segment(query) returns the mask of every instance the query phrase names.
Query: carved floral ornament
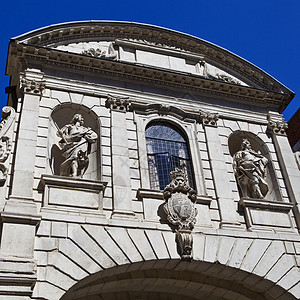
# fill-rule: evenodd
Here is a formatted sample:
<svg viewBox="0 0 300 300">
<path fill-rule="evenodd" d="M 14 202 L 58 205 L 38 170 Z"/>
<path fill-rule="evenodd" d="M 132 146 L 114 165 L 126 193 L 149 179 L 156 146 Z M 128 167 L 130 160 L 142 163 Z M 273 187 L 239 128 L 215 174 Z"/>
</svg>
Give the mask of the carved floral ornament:
<svg viewBox="0 0 300 300">
<path fill-rule="evenodd" d="M 176 168 L 175 171 L 170 171 L 171 182 L 164 190 L 163 195 L 165 200 L 164 209 L 168 220 L 171 224 L 175 226 L 176 236 L 176 240 L 178 244 L 180 251 L 181 258 L 184 260 L 192 260 L 192 251 L 193 239 L 191 233 L 193 229 L 196 222 L 197 209 L 196 209 L 194 204 L 197 198 L 197 193 L 187 183 L 186 176 L 183 170 Z"/>
</svg>

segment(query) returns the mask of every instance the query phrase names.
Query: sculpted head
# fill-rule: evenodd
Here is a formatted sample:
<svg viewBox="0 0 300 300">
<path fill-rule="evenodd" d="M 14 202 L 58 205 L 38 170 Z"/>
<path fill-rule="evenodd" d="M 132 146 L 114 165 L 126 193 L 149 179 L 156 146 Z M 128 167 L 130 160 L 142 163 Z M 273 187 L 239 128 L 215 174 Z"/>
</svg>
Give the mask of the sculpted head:
<svg viewBox="0 0 300 300">
<path fill-rule="evenodd" d="M 243 150 L 247 149 L 251 149 L 251 145 L 248 139 L 243 139 L 242 143 L 241 144 L 241 149 Z"/>
<path fill-rule="evenodd" d="M 77 124 L 75 123 L 79 122 L 81 126 L 82 125 L 84 124 L 84 120 L 81 114 L 75 114 L 70 123 L 73 124 Z"/>
</svg>

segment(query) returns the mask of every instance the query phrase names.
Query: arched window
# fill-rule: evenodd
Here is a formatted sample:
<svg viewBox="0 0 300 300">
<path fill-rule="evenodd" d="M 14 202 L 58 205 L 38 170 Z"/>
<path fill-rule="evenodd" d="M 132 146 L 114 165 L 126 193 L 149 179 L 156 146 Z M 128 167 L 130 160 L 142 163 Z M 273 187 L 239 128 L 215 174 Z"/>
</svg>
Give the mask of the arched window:
<svg viewBox="0 0 300 300">
<path fill-rule="evenodd" d="M 170 124 L 162 122 L 155 122 L 146 127 L 146 137 L 148 161 L 150 177 L 150 184 L 152 189 L 163 190 L 167 184 L 171 181 L 169 173 L 176 168 L 180 168 L 185 172 L 188 182 L 191 187 L 194 187 L 194 184 L 192 172 L 192 166 L 189 153 L 188 145 L 184 136 L 175 127 Z"/>
</svg>

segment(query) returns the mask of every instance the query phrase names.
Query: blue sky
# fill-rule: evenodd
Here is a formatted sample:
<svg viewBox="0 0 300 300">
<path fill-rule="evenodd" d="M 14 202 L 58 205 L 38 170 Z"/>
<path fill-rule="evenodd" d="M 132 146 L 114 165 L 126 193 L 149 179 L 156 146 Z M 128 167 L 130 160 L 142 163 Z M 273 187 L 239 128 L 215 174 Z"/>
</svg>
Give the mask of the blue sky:
<svg viewBox="0 0 300 300">
<path fill-rule="evenodd" d="M 0 106 L 6 105 L 7 97 L 4 90 L 9 83 L 9 76 L 5 76 L 5 68 L 8 44 L 10 38 L 35 29 L 53 24 L 72 21 L 87 20 L 108 20 L 129 21 L 156 25 L 176 30 L 196 36 L 225 48 L 249 61 L 271 75 L 294 92 L 300 94 L 300 0 L 193 0 L 189 1 L 175 0 L 154 0 L 150 1 L 124 0 L 87 1 L 67 0 L 38 1 L 34 0 L 20 1 L 6 1 L 1 4 L 0 19 Z M 297 94 L 283 114 L 287 121 L 300 106 L 300 96 Z"/>
</svg>

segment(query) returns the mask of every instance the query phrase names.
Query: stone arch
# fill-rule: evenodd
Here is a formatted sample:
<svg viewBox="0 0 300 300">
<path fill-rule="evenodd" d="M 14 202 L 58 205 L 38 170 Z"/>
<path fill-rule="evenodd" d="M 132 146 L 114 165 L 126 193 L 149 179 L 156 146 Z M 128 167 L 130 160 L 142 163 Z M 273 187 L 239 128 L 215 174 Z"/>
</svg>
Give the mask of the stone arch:
<svg viewBox="0 0 300 300">
<path fill-rule="evenodd" d="M 269 191 L 265 197 L 266 200 L 275 201 L 281 201 L 282 199 L 278 183 L 276 178 L 275 171 L 269 149 L 265 142 L 258 136 L 254 133 L 245 131 L 237 130 L 232 133 L 228 138 L 228 144 L 230 155 L 233 156 L 236 152 L 240 150 L 240 146 L 243 139 L 248 139 L 251 144 L 253 150 L 257 152 L 260 151 L 268 160 L 267 168 L 267 172 L 266 176 L 269 187 Z"/>
<path fill-rule="evenodd" d="M 189 262 L 177 260 L 166 260 L 160 260 L 134 263 L 123 267 L 114 267 L 94 274 L 82 280 L 73 286 L 66 294 L 62 296 L 61 300 L 113 299 L 203 299 L 252 299 L 258 300 L 269 299 L 278 299 L 278 295 L 283 299 L 297 299 L 286 292 L 282 287 L 276 286 L 270 281 L 262 278 L 256 275 L 251 275 L 245 271 L 238 271 L 231 267 L 210 263 L 198 261 Z M 285 294 L 285 298 L 281 297 Z"/>
<path fill-rule="evenodd" d="M 96 180 L 100 180 L 101 173 L 100 152 L 100 123 L 99 119 L 95 113 L 87 107 L 83 105 L 79 104 L 72 103 L 63 103 L 53 108 L 49 121 L 48 151 L 48 165 L 49 169 L 48 172 L 53 175 L 59 175 L 59 167 L 63 160 L 59 149 L 57 145 L 59 139 L 56 134 L 57 130 L 65 125 L 69 123 L 73 116 L 78 113 L 82 115 L 84 119 L 84 126 L 89 127 L 98 134 L 98 139 L 97 143 L 91 145 L 91 152 L 89 156 L 89 165 L 84 177 L 88 179 Z"/>
<path fill-rule="evenodd" d="M 47 253 L 48 261 L 47 267 L 42 263 L 38 268 L 39 274 L 45 274 L 36 285 L 34 293 L 38 291 L 40 299 L 47 299 L 50 292 L 54 295 L 53 300 L 60 299 L 64 300 L 73 299 L 95 299 L 87 293 L 95 290 L 99 292 L 102 288 L 109 293 L 113 293 L 115 286 L 120 284 L 118 292 L 125 293 L 123 298 L 110 298 L 114 299 L 127 299 L 124 288 L 129 284 L 132 288 L 132 293 L 138 292 L 137 288 L 144 284 L 144 290 L 167 295 L 171 290 L 188 286 L 195 292 L 191 295 L 186 291 L 185 296 L 196 300 L 198 291 L 203 297 L 209 296 L 208 291 L 213 291 L 215 299 L 239 299 L 238 294 L 251 299 L 296 299 L 300 292 L 299 269 L 296 265 L 294 256 L 286 252 L 284 242 L 265 238 L 258 238 L 257 235 L 237 237 L 227 231 L 227 235 L 193 233 L 193 255 L 194 259 L 190 262 L 181 261 L 176 249 L 175 235 L 167 225 L 161 224 L 161 229 L 145 227 L 120 227 L 111 220 L 111 226 L 103 226 L 87 224 L 68 224 L 68 233 L 66 238 L 38 238 L 36 244 L 39 252 Z M 225 293 L 229 295 L 235 294 L 236 298 L 222 298 Z M 150 285 L 157 282 L 157 290 L 151 290 Z M 162 283 L 168 281 L 167 287 Z M 97 297 L 101 299 L 111 299 Z"/>
</svg>

